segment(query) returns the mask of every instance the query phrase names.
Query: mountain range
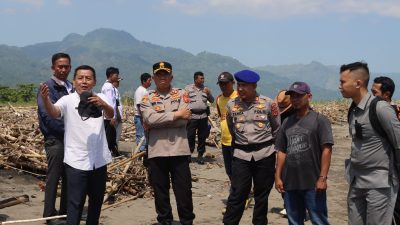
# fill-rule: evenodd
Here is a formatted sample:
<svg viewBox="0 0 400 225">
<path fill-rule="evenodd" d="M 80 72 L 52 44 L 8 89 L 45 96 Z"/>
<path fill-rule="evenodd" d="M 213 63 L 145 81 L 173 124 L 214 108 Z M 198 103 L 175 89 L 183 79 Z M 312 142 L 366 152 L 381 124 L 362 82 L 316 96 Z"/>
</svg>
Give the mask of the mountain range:
<svg viewBox="0 0 400 225">
<path fill-rule="evenodd" d="M 341 98 L 338 91 L 339 75 L 338 76 L 339 66 L 327 66 L 315 61 L 308 64 L 273 66 L 266 66 L 250 68 L 232 57 L 206 52 L 202 52 L 195 55 L 181 49 L 156 45 L 148 42 L 138 40 L 127 32 L 111 29 L 100 28 L 83 35 L 73 33 L 68 35 L 61 41 L 48 42 L 19 47 L 0 45 L 0 86 L 13 86 L 24 83 L 39 83 L 48 79 L 51 74 L 51 55 L 57 52 L 66 52 L 71 56 L 73 69 L 81 64 L 88 64 L 95 68 L 97 76 L 97 85 L 95 90 L 99 91 L 106 78 L 105 73 L 106 68 L 110 66 L 119 67 L 121 76 L 125 79 L 121 81 L 120 92 L 131 96 L 140 83 L 140 75 L 145 72 L 151 73 L 152 65 L 156 62 L 163 60 L 170 62 L 173 66 L 174 86 L 182 88 L 193 81 L 193 74 L 197 71 L 204 71 L 206 85 L 210 87 L 215 96 L 220 92 L 215 80 L 220 72 L 227 71 L 233 73 L 243 69 L 253 69 L 262 76 L 257 88 L 260 93 L 267 96 L 274 97 L 279 90 L 288 88 L 291 83 L 297 80 L 305 81 L 310 84 L 315 100 L 329 100 Z M 68 78 L 72 79 L 73 70 Z M 396 84 L 400 80 L 395 80 Z"/>
</svg>

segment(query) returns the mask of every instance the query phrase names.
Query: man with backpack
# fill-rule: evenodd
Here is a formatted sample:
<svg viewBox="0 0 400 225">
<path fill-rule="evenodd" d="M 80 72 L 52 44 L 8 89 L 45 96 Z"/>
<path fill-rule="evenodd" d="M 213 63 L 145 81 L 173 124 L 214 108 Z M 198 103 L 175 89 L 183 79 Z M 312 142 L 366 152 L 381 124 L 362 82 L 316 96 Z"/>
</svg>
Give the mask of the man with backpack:
<svg viewBox="0 0 400 225">
<path fill-rule="evenodd" d="M 368 92 L 369 70 L 368 65 L 363 62 L 356 62 L 346 65 L 342 65 L 340 69 L 340 83 L 339 90 L 344 98 L 351 98 L 353 102 L 348 113 L 349 130 L 352 141 L 350 159 L 346 160 L 346 177 L 349 183 L 348 204 L 348 221 L 350 225 L 359 224 L 391 224 L 393 212 L 398 190 L 398 177 L 397 170 L 398 166 L 394 163 L 400 161 L 394 159 L 400 156 L 400 122 L 397 118 L 395 112 L 388 102 L 384 101 L 380 101 Z"/>
<path fill-rule="evenodd" d="M 395 90 L 395 85 L 392 79 L 388 77 L 384 76 L 379 76 L 381 77 L 376 77 L 372 86 L 371 91 L 374 96 L 381 98 L 386 101 L 390 103 L 390 104 L 394 109 L 398 118 L 399 120 L 400 118 L 400 114 L 399 105 L 395 104 L 392 100 L 392 97 Z M 393 223 L 391 224 L 395 225 L 400 224 L 400 200 L 398 195 L 397 198 L 394 210 L 393 217 Z"/>
<path fill-rule="evenodd" d="M 395 90 L 395 86 L 394 81 L 390 78 L 385 76 L 375 77 L 371 90 L 371 91 L 373 95 L 381 98 L 386 101 L 390 103 L 390 104 L 394 109 L 399 120 L 400 120 L 400 106 L 396 104 L 396 103 L 392 101 L 392 97 Z"/>
</svg>

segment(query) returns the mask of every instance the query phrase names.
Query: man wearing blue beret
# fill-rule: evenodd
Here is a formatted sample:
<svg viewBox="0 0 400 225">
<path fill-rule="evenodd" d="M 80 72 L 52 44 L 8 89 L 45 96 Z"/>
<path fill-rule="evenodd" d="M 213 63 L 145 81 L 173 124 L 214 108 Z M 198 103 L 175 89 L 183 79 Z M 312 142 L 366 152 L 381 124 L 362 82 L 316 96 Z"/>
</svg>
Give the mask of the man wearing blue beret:
<svg viewBox="0 0 400 225">
<path fill-rule="evenodd" d="M 245 207 L 245 203 L 251 189 L 252 183 L 254 183 L 254 195 L 255 203 L 252 221 L 254 225 L 263 225 L 268 224 L 267 216 L 268 206 L 268 197 L 273 186 L 274 181 L 275 163 L 276 158 L 275 154 L 274 143 L 275 137 L 280 126 L 280 119 L 278 107 L 272 99 L 261 95 L 256 90 L 260 76 L 255 72 L 248 70 L 243 70 L 234 74 L 237 84 L 238 97 L 227 102 L 227 121 L 229 130 L 232 136 L 232 146 L 234 146 L 234 155 L 232 165 L 232 178 L 231 183 L 232 191 L 229 195 L 226 212 L 223 219 L 224 225 L 238 225 L 242 216 Z"/>
</svg>

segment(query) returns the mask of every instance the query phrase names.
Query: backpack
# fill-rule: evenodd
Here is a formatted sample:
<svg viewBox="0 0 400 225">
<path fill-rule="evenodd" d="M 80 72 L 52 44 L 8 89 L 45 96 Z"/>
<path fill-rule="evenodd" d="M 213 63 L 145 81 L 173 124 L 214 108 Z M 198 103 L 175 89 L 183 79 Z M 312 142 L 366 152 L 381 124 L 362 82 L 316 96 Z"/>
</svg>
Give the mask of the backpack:
<svg viewBox="0 0 400 225">
<path fill-rule="evenodd" d="M 382 137 L 386 139 L 388 139 L 385 131 L 380 124 L 380 122 L 378 118 L 376 110 L 377 104 L 380 101 L 385 101 L 383 98 L 379 97 L 375 97 L 371 102 L 369 108 L 369 118 L 372 128 Z M 356 107 L 356 105 L 353 101 L 348 111 L 347 117 L 347 121 L 350 122 L 350 114 L 352 110 Z"/>
<path fill-rule="evenodd" d="M 378 101 L 385 101 L 383 98 L 379 97 L 375 97 L 371 102 L 369 108 L 369 118 L 372 128 L 383 138 L 387 140 L 392 149 L 392 151 L 394 155 L 393 160 L 394 158 L 394 165 L 400 175 L 400 164 L 400 158 L 399 159 L 396 157 L 400 157 L 397 153 L 397 156 L 395 150 L 395 149 L 392 144 L 388 138 L 387 134 L 381 125 L 376 111 Z M 356 107 L 356 105 L 353 101 L 348 111 L 347 119 L 349 123 L 350 121 L 350 114 L 352 110 Z"/>
</svg>

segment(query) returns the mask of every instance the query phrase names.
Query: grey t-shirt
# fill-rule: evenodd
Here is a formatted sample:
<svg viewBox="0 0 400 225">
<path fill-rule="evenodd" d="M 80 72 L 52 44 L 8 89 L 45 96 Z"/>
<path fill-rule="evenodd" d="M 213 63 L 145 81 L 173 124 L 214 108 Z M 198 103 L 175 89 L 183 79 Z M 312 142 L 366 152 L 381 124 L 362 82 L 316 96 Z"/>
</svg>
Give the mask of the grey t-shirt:
<svg viewBox="0 0 400 225">
<path fill-rule="evenodd" d="M 324 116 L 311 110 L 305 117 L 298 119 L 295 114 L 285 119 L 278 133 L 275 144 L 275 148 L 280 151 L 286 153 L 286 159 L 283 170 L 282 177 L 285 190 L 302 190 L 314 188 L 320 173 L 322 146 L 324 144 L 334 144 L 330 121 Z"/>
</svg>

